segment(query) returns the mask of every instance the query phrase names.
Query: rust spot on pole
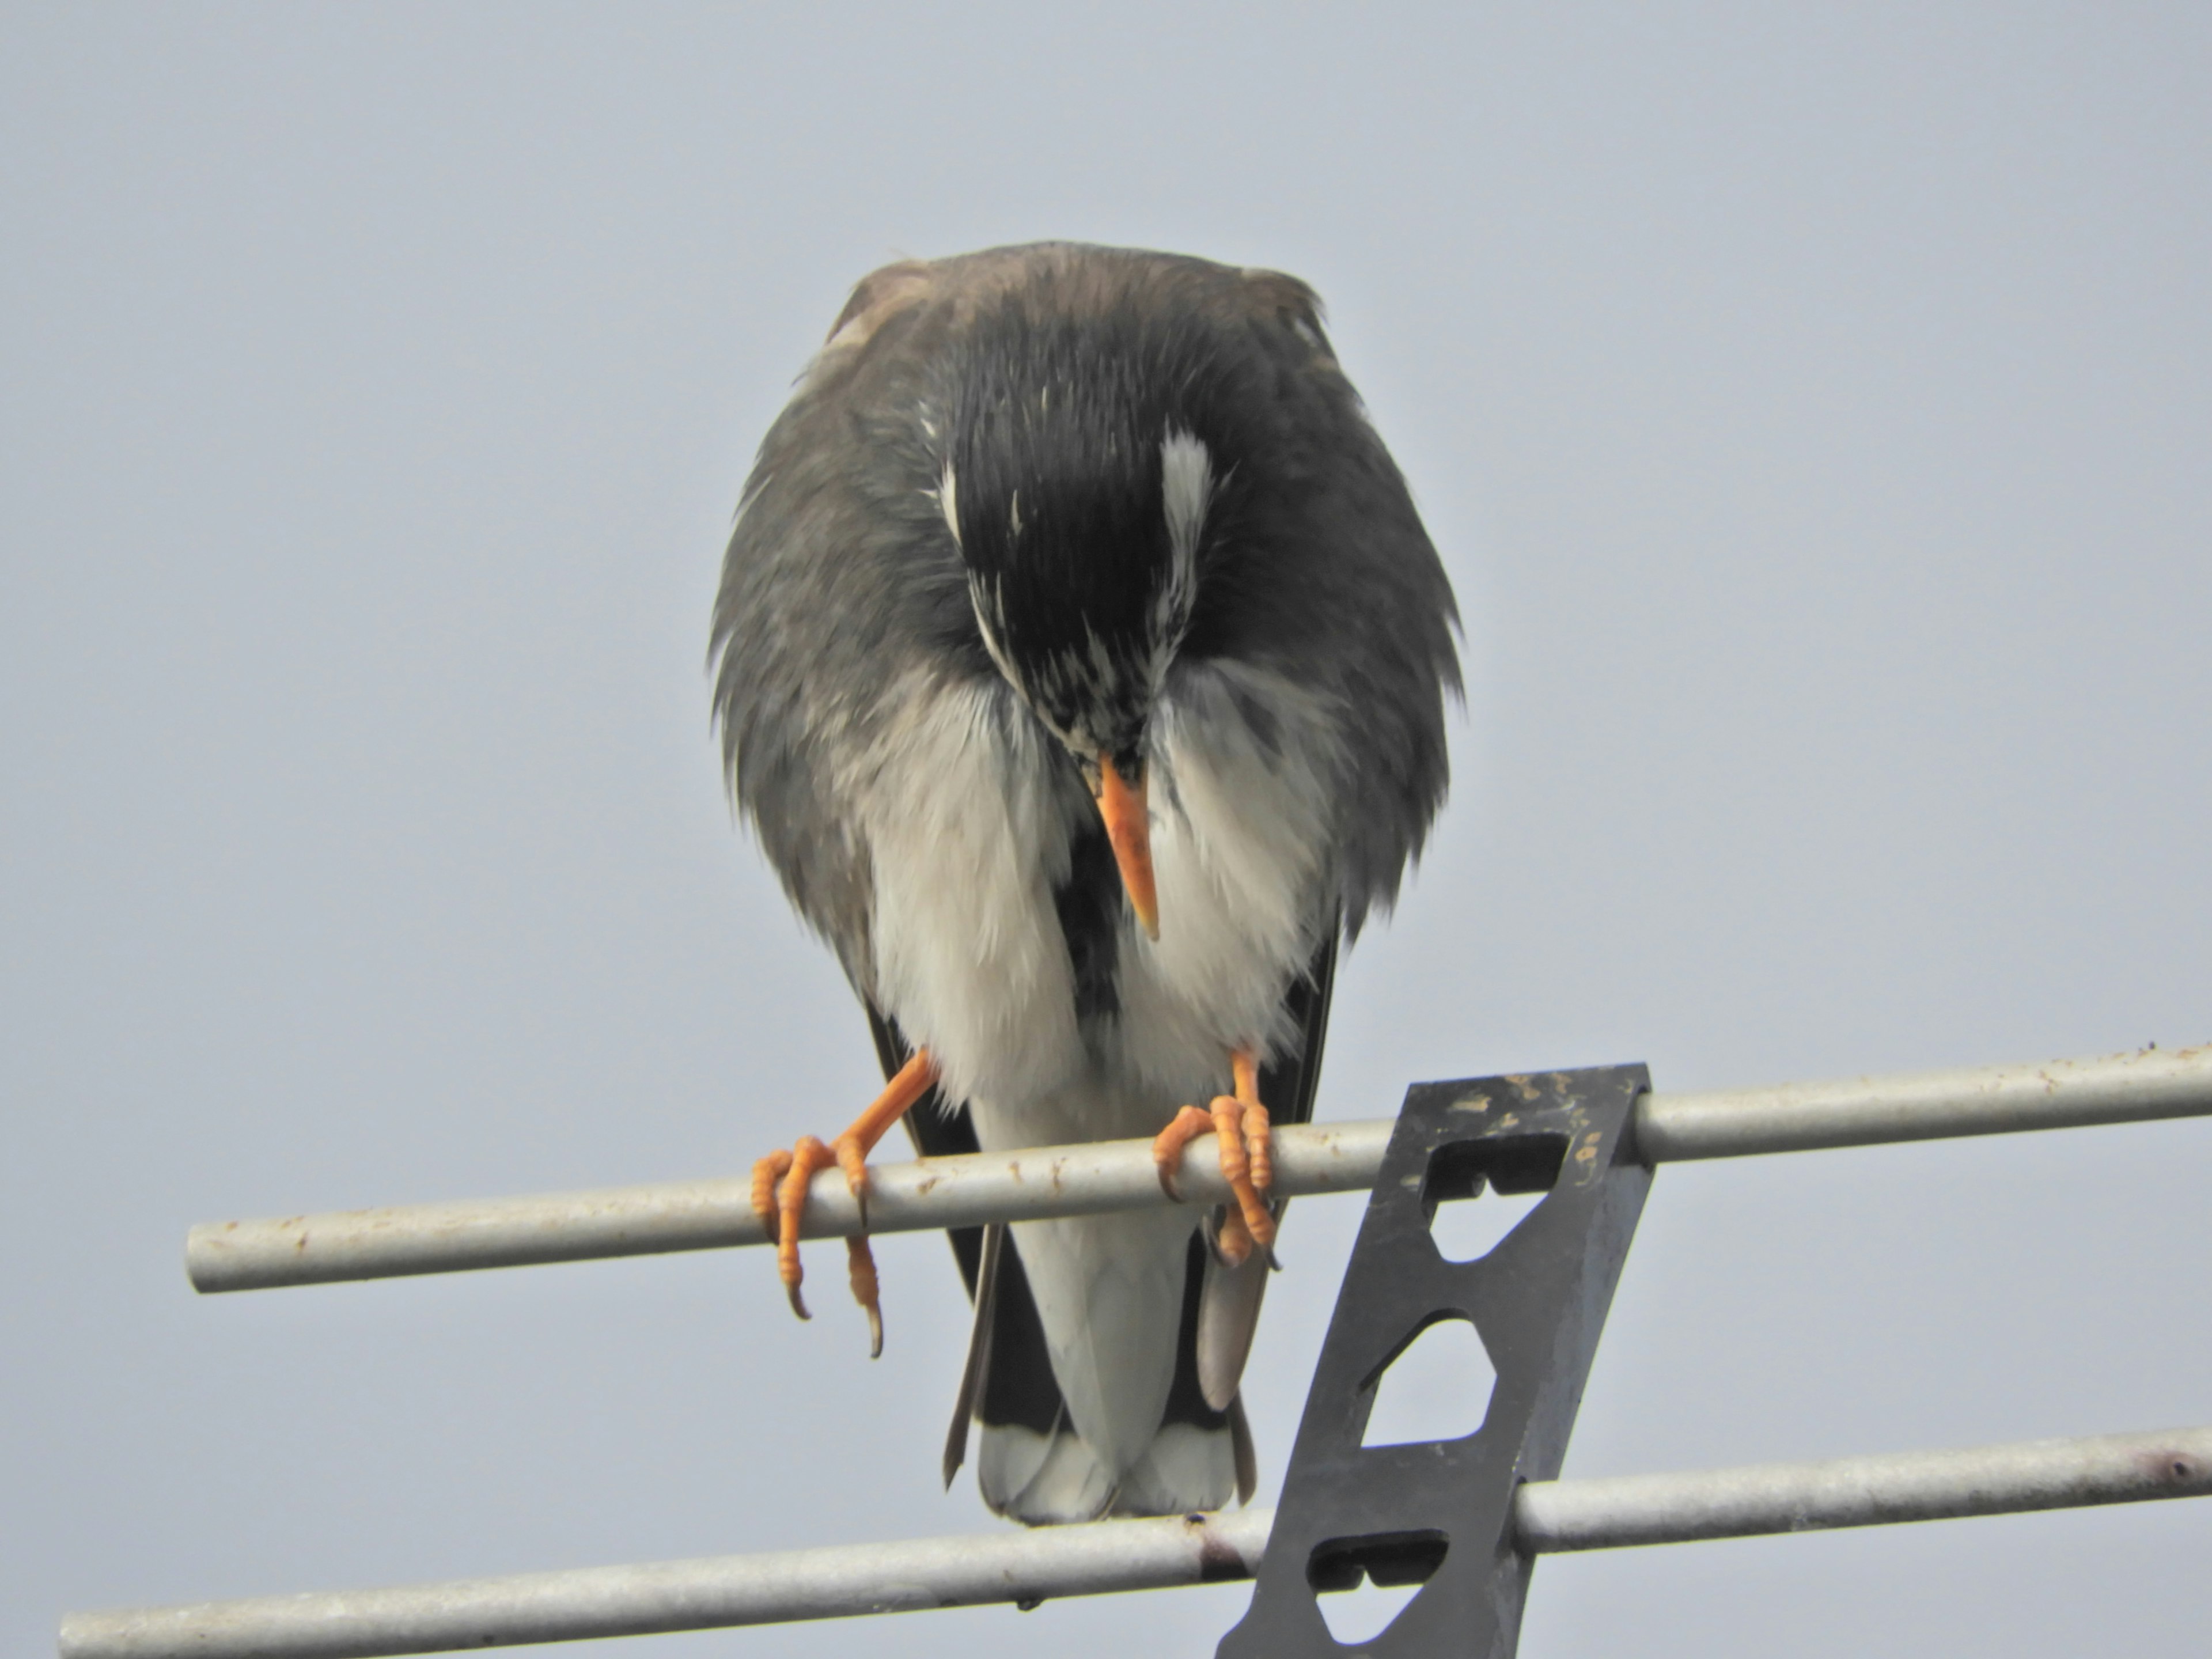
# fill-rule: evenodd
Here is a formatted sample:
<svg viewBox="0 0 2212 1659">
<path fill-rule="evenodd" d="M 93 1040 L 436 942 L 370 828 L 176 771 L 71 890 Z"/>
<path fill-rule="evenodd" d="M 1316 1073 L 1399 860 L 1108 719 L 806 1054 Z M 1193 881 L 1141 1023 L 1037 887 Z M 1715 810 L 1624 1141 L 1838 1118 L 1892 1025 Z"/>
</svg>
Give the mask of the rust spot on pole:
<svg viewBox="0 0 2212 1659">
<path fill-rule="evenodd" d="M 1185 1516 L 1184 1525 L 1197 1534 L 1200 1549 L 1200 1580 L 1203 1583 L 1249 1580 L 1253 1573 L 1241 1553 L 1213 1528 L 1214 1517 L 1200 1512 Z"/>
<path fill-rule="evenodd" d="M 2157 1449 L 2147 1454 L 2140 1460 L 2139 1466 L 2147 1477 L 2159 1484 L 2186 1486 L 2204 1483 L 2212 1472 L 2203 1461 L 2182 1448 Z"/>
</svg>

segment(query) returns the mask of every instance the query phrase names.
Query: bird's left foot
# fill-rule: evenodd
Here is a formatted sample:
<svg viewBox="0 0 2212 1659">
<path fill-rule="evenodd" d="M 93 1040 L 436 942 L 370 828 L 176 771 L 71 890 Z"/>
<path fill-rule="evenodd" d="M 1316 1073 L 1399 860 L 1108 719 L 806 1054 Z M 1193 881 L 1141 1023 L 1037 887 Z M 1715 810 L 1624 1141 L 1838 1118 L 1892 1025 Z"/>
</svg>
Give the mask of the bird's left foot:
<svg viewBox="0 0 2212 1659">
<path fill-rule="evenodd" d="M 842 1134 L 827 1145 L 815 1136 L 803 1136 L 790 1151 L 778 1150 L 757 1161 L 752 1170 L 751 1206 L 770 1240 L 776 1243 L 779 1273 L 794 1313 L 801 1319 L 811 1318 L 802 1297 L 799 1236 L 811 1182 L 816 1173 L 834 1164 L 843 1169 L 866 1229 L 868 1154 L 881 1138 L 934 1084 L 938 1073 L 927 1049 L 916 1051 L 872 1104 Z M 848 1237 L 849 1283 L 855 1298 L 867 1314 L 872 1358 L 880 1356 L 883 1338 L 878 1282 L 866 1231 Z"/>
<path fill-rule="evenodd" d="M 1276 1233 L 1275 1216 L 1262 1195 L 1272 1187 L 1271 1122 L 1267 1109 L 1258 1097 L 1256 1059 L 1249 1050 L 1238 1049 L 1231 1054 L 1234 1095 L 1216 1097 L 1206 1109 L 1187 1105 L 1155 1139 L 1152 1149 L 1162 1186 L 1170 1198 L 1181 1201 L 1174 1176 L 1189 1141 L 1211 1131 L 1217 1138 L 1222 1171 L 1236 1200 L 1217 1237 L 1217 1248 L 1232 1265 L 1241 1264 L 1255 1247 L 1271 1249 Z"/>
</svg>

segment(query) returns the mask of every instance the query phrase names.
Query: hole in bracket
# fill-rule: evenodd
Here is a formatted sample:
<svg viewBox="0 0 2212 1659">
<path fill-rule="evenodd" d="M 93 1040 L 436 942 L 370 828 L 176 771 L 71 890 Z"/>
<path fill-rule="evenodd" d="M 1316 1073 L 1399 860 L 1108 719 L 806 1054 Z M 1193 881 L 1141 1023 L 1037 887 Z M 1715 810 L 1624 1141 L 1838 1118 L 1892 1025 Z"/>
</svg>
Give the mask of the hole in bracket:
<svg viewBox="0 0 2212 1659">
<path fill-rule="evenodd" d="M 1327 1540 L 1315 1547 L 1309 1559 L 1307 1581 L 1317 1594 L 1353 1590 L 1365 1579 L 1385 1587 L 1421 1584 L 1432 1576 L 1449 1552 L 1449 1539 L 1441 1530 L 1424 1529 Z"/>
<path fill-rule="evenodd" d="M 1490 1254 L 1547 1195 L 1543 1192 L 1487 1195 L 1480 1202 L 1463 1200 L 1438 1204 L 1430 1219 L 1431 1236 L 1443 1260 L 1456 1263 L 1477 1261 Z"/>
<path fill-rule="evenodd" d="M 1474 1197 L 1487 1187 L 1500 1194 L 1548 1192 L 1556 1183 L 1569 1147 L 1568 1136 L 1554 1133 L 1449 1142 L 1431 1152 L 1422 1192 L 1423 1205 L 1431 1211 L 1438 1201 Z"/>
<path fill-rule="evenodd" d="M 1568 1138 L 1559 1134 L 1537 1134 L 1449 1143 L 1432 1152 L 1422 1188 L 1422 1203 L 1439 1254 L 1451 1262 L 1470 1261 L 1488 1255 L 1528 1214 L 1556 1183 L 1568 1149 Z M 1469 1201 L 1488 1191 L 1490 1201 L 1478 1205 Z"/>
<path fill-rule="evenodd" d="M 1316 1603 L 1334 1641 L 1351 1646 L 1370 1641 L 1385 1631 L 1442 1564 L 1449 1545 L 1443 1532 L 1431 1529 L 1326 1540 L 1309 1557 L 1307 1583 L 1321 1599 Z"/>
<path fill-rule="evenodd" d="M 1393 1356 L 1365 1386 L 1375 1395 L 1361 1443 L 1363 1446 L 1409 1444 L 1458 1439 L 1476 1432 L 1484 1422 L 1497 1380 L 1497 1371 L 1474 1324 L 1464 1317 L 1445 1314 L 1430 1321 Z"/>
</svg>

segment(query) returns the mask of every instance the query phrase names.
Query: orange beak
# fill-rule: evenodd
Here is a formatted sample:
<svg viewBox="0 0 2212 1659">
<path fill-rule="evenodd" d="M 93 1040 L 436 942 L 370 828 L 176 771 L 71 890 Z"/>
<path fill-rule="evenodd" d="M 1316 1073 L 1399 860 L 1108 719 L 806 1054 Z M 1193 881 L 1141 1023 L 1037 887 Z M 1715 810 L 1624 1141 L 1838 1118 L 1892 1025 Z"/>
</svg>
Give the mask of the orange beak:
<svg viewBox="0 0 2212 1659">
<path fill-rule="evenodd" d="M 1157 941 L 1159 933 L 1156 890 L 1151 852 L 1146 781 L 1140 770 L 1133 784 L 1121 777 L 1109 757 L 1102 754 L 1100 760 L 1100 787 L 1097 798 L 1121 878 L 1135 915 L 1148 938 Z"/>
</svg>

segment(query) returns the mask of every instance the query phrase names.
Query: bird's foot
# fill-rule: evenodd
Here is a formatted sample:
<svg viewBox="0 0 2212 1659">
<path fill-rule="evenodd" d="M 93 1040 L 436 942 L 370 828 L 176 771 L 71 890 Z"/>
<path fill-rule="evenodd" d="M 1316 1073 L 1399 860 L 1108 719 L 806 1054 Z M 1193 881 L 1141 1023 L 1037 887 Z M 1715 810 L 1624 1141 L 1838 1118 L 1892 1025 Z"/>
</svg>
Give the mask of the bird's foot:
<svg viewBox="0 0 2212 1659">
<path fill-rule="evenodd" d="M 1215 1246 L 1233 1266 L 1247 1259 L 1254 1247 L 1271 1249 L 1276 1232 L 1274 1214 L 1261 1195 L 1272 1186 L 1271 1123 L 1267 1109 L 1257 1097 L 1257 1060 L 1246 1049 L 1231 1053 L 1234 1095 L 1215 1097 L 1206 1109 L 1186 1105 L 1153 1141 L 1153 1154 L 1163 1188 L 1172 1200 L 1182 1200 L 1174 1178 L 1187 1145 L 1209 1131 L 1217 1138 L 1221 1169 L 1236 1200 L 1218 1233 Z"/>
<path fill-rule="evenodd" d="M 871 1334 L 871 1358 L 879 1356 L 883 1346 L 878 1280 L 866 1234 L 867 1155 L 881 1138 L 936 1081 L 936 1067 L 925 1049 L 916 1052 L 871 1106 L 842 1133 L 828 1144 L 811 1135 L 802 1137 L 791 1150 L 777 1150 L 757 1161 L 752 1170 L 751 1206 L 770 1241 L 776 1244 L 779 1274 L 794 1313 L 801 1319 L 811 1318 L 801 1295 L 803 1274 L 799 1251 L 799 1236 L 812 1176 L 834 1164 L 842 1169 L 860 1210 L 863 1231 L 848 1237 L 848 1278 L 854 1297 L 866 1313 Z"/>
</svg>

